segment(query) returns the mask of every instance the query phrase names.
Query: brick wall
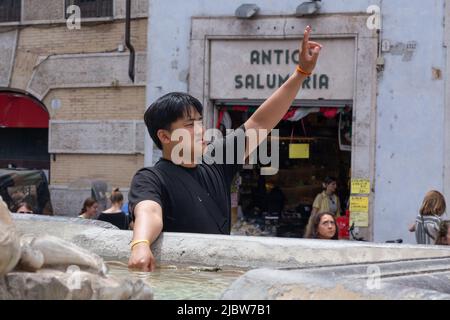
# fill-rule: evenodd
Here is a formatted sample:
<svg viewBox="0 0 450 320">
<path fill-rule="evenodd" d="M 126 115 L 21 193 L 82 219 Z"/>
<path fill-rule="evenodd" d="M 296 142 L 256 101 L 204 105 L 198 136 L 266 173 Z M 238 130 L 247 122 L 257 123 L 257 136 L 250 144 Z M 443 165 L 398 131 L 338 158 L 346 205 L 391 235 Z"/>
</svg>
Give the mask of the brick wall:
<svg viewBox="0 0 450 320">
<path fill-rule="evenodd" d="M 91 24 L 83 24 L 80 30 L 70 30 L 64 25 L 53 26 L 43 25 L 29 26 L 20 30 L 15 62 L 12 76 L 11 87 L 21 89 L 25 89 L 32 75 L 33 69 L 38 62 L 38 56 L 45 56 L 63 54 L 96 53 L 117 51 L 119 44 L 124 44 L 125 24 L 122 20 L 122 22 L 106 22 Z M 146 51 L 147 41 L 147 19 L 137 19 L 131 21 L 131 41 L 137 52 L 142 51 Z"/>
<path fill-rule="evenodd" d="M 45 98 L 43 102 L 48 108 L 52 120 L 143 120 L 143 116 L 145 109 L 145 87 L 120 87 L 118 88 L 92 88 L 70 89 L 59 89 L 51 90 Z M 61 107 L 55 111 L 51 107 L 51 103 L 52 99 L 59 99 L 61 103 Z"/>
<path fill-rule="evenodd" d="M 137 170 L 143 167 L 144 159 L 144 155 L 78 155 L 58 154 L 55 161 L 51 160 L 51 167 L 50 178 L 51 184 L 60 185 L 69 185 L 77 180 L 81 178 L 100 179 L 105 180 L 114 187 L 129 187 L 132 179 Z"/>
<path fill-rule="evenodd" d="M 122 88 L 93 88 L 71 89 L 58 89 L 50 91 L 44 101 L 50 112 L 52 120 L 142 120 L 145 108 L 145 87 L 124 87 Z M 68 185 L 81 177 L 98 178 L 103 179 L 115 186 L 122 187 L 129 187 L 131 179 L 135 172 L 143 166 L 144 160 L 143 155 L 104 155 L 58 154 L 55 161 L 51 161 L 51 184 L 62 185 Z M 61 102 L 60 109 L 54 110 L 50 107 L 52 98 L 58 98 Z"/>
</svg>

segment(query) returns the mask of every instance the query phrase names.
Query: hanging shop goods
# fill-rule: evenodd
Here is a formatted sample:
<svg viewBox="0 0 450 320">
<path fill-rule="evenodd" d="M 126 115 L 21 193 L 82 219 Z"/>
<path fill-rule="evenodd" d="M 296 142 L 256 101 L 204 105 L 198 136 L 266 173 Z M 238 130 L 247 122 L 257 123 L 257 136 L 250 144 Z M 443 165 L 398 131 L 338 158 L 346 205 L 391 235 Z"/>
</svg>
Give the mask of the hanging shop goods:
<svg viewBox="0 0 450 320">
<path fill-rule="evenodd" d="M 349 210 L 346 210 L 345 212 L 345 216 L 337 217 L 336 220 L 337 225 L 339 232 L 339 239 L 349 239 L 349 226 L 350 214 Z"/>
</svg>

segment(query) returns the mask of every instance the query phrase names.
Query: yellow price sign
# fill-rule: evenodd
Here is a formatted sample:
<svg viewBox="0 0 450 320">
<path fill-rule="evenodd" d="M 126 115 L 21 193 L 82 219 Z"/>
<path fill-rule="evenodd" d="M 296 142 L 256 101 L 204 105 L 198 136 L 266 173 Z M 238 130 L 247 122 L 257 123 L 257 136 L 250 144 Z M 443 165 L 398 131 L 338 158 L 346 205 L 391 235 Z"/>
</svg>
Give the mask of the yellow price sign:
<svg viewBox="0 0 450 320">
<path fill-rule="evenodd" d="M 351 213 L 355 212 L 359 212 L 368 213 L 369 209 L 369 199 L 368 197 L 356 196 L 351 196 L 350 199 L 350 211 Z"/>
<path fill-rule="evenodd" d="M 292 159 L 309 159 L 309 144 L 289 144 L 289 158 Z"/>
<path fill-rule="evenodd" d="M 370 194 L 370 180 L 366 179 L 352 179 L 351 182 L 351 194 Z"/>
<path fill-rule="evenodd" d="M 368 227 L 369 225 L 369 216 L 367 212 L 351 212 L 350 215 L 350 227 L 354 222 L 354 226 L 357 227 Z"/>
</svg>

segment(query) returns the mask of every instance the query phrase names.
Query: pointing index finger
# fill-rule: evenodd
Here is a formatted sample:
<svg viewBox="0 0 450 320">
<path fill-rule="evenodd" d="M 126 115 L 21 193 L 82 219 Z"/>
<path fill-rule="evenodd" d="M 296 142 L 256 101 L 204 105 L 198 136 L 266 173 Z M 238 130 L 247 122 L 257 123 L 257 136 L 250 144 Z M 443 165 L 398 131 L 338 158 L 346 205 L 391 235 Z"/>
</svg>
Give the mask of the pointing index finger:
<svg viewBox="0 0 450 320">
<path fill-rule="evenodd" d="M 308 47 L 309 37 L 311 31 L 311 27 L 309 25 L 305 28 L 304 32 L 304 36 L 302 44 L 302 48 L 304 52 L 307 52 Z"/>
</svg>

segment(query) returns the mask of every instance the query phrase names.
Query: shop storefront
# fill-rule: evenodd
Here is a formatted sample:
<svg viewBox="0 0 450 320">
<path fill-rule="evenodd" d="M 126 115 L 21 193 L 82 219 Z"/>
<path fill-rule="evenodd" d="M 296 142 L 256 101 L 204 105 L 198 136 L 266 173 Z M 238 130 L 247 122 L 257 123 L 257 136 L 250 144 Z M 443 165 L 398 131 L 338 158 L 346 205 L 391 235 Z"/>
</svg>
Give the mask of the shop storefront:
<svg viewBox="0 0 450 320">
<path fill-rule="evenodd" d="M 322 183 L 326 177 L 333 177 L 337 179 L 339 199 L 342 206 L 341 211 L 345 212 L 349 199 L 349 187 L 351 156 L 351 122 L 352 108 L 350 104 L 345 104 L 341 106 L 325 107 L 328 100 L 323 100 L 323 107 L 293 106 L 276 128 L 279 132 L 279 169 L 275 175 L 261 175 L 260 165 L 245 165 L 238 178 L 234 207 L 245 220 L 261 226 L 262 234 L 291 237 L 302 237 L 311 212 L 313 202 L 316 195 L 323 191 Z M 238 128 L 257 109 L 257 105 L 224 104 L 215 105 L 219 111 L 218 127 L 221 131 Z"/>
<path fill-rule="evenodd" d="M 360 238 L 381 242 L 401 238 L 408 243 L 415 243 L 414 234 L 409 232 L 407 226 L 414 221 L 426 192 L 432 189 L 442 191 L 446 198 L 450 197 L 450 166 L 446 165 L 450 158 L 450 110 L 448 106 L 450 91 L 448 83 L 450 30 L 450 12 L 444 0 L 434 1 L 425 8 L 422 1 L 414 0 L 404 2 L 400 11 L 397 1 L 368 2 L 357 0 L 322 0 L 319 10 L 306 16 L 299 16 L 297 10 L 305 6 L 311 6 L 311 2 L 256 0 L 252 2 L 260 9 L 253 16 L 239 19 L 236 10 L 242 6 L 242 1 L 232 0 L 218 3 L 204 0 L 173 0 L 169 2 L 150 1 L 148 37 L 147 94 L 147 106 L 159 96 L 172 91 L 188 92 L 202 101 L 205 107 L 204 119 L 208 128 L 216 127 L 222 110 L 228 111 L 234 126 L 241 122 L 268 97 L 293 69 L 298 54 L 296 42 L 300 40 L 306 25 L 313 26 L 313 39 L 325 43 L 315 74 L 301 91 L 292 107 L 291 113 L 306 108 L 319 108 L 319 112 L 311 113 L 296 121 L 285 121 L 279 124 L 289 144 L 293 126 L 293 137 L 312 138 L 314 133 L 308 125 L 321 118 L 320 108 L 351 108 L 351 151 L 338 151 L 350 157 L 350 170 L 353 220 L 357 221 Z M 150 137 L 146 137 L 145 163 L 150 166 L 158 157 L 151 144 Z M 339 113 L 334 120 L 325 118 L 332 128 L 338 120 Z M 308 159 L 288 159 L 305 165 Z M 417 18 L 428 23 L 427 28 L 417 23 Z M 310 145 L 310 162 L 314 156 L 314 146 Z M 168 11 L 172 19 L 161 19 Z M 227 115 L 220 122 L 229 123 Z"/>
<path fill-rule="evenodd" d="M 371 75 L 372 71 L 363 65 L 361 59 L 373 59 L 376 54 L 374 39 L 359 36 L 368 31 L 358 30 L 357 17 L 351 17 L 356 23 L 349 24 L 341 17 L 322 18 L 314 23 L 315 40 L 320 41 L 325 48 L 313 75 L 306 80 L 290 109 L 276 128 L 279 132 L 279 169 L 277 174 L 270 176 L 261 175 L 259 165 L 245 165 L 233 189 L 233 211 L 252 223 L 252 227 L 242 229 L 249 234 L 264 234 L 291 237 L 301 237 L 311 212 L 313 202 L 316 195 L 321 192 L 323 179 L 330 176 L 337 179 L 338 191 L 343 214 L 350 204 L 350 185 L 353 176 L 370 182 L 371 172 L 366 163 L 360 164 L 359 159 L 368 156 L 370 141 L 361 141 L 361 135 L 369 137 L 370 126 L 360 122 L 370 120 L 359 116 L 371 110 L 370 97 L 371 84 L 357 81 L 362 74 Z M 202 97 L 205 107 L 204 116 L 207 127 L 223 130 L 235 129 L 242 125 L 261 104 L 290 76 L 298 62 L 301 20 L 293 18 L 262 18 L 251 23 L 254 28 L 244 28 L 244 22 L 231 18 L 193 18 L 192 25 L 189 92 L 197 97 Z M 369 207 L 366 208 L 366 224 L 359 222 L 361 228 L 369 227 Z M 370 46 L 362 49 L 363 43 Z M 363 90 L 368 94 L 363 97 Z"/>
</svg>

